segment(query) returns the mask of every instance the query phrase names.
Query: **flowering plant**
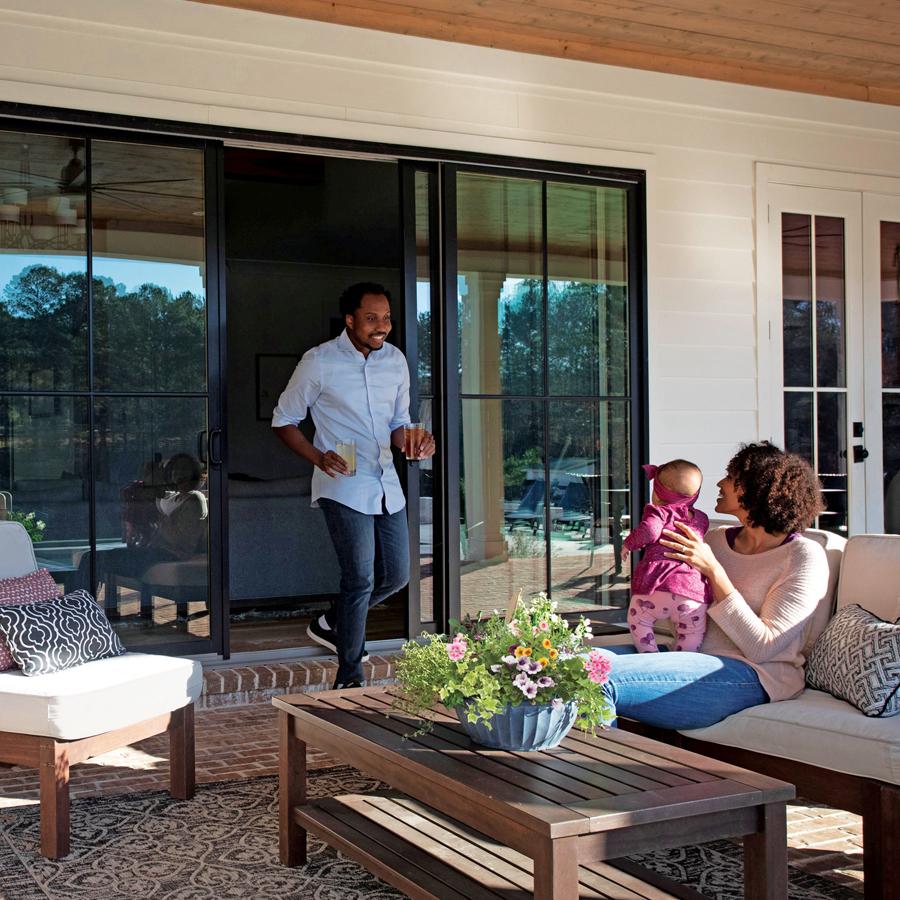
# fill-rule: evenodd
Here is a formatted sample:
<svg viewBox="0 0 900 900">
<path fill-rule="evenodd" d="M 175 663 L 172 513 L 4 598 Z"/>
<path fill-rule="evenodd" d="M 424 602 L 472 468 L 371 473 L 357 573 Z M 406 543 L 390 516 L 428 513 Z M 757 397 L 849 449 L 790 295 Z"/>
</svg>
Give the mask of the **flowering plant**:
<svg viewBox="0 0 900 900">
<path fill-rule="evenodd" d="M 10 510 L 7 514 L 9 520 L 21 523 L 27 532 L 33 543 L 38 543 L 44 539 L 45 523 L 37 518 L 34 512 L 25 513 Z"/>
<path fill-rule="evenodd" d="M 508 706 L 576 703 L 578 710 L 577 724 L 586 731 L 608 726 L 614 717 L 613 707 L 602 689 L 611 667 L 609 658 L 588 644 L 592 634 L 589 619 L 582 618 L 573 627 L 559 614 L 555 602 L 542 593 L 528 602 L 519 601 L 509 618 L 498 613 L 451 623 L 452 635 L 424 634 L 421 641 L 407 642 L 395 666 L 401 693 L 396 704 L 405 711 L 421 717 L 438 701 L 448 707 L 465 707 L 468 722 L 484 721 L 489 727 L 490 719 Z"/>
</svg>

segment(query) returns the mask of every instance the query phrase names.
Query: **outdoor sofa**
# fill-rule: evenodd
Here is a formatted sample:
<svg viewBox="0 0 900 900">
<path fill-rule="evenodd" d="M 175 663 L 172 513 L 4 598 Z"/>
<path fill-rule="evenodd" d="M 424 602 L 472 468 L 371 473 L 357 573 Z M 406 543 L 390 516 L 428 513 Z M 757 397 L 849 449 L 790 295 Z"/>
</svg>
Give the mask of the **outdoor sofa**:
<svg viewBox="0 0 900 900">
<path fill-rule="evenodd" d="M 863 821 L 865 897 L 874 900 L 900 900 L 900 717 L 869 717 L 849 703 L 824 692 L 807 688 L 796 699 L 754 706 L 709 727 L 681 732 L 666 732 L 620 718 L 619 726 L 795 784 L 799 796 L 862 815 Z M 806 643 L 807 653 L 836 611 L 855 603 L 890 623 L 900 617 L 900 535 L 858 535 L 846 540 L 826 532 L 807 532 L 825 547 L 831 574 L 829 588 L 811 624 Z"/>
</svg>

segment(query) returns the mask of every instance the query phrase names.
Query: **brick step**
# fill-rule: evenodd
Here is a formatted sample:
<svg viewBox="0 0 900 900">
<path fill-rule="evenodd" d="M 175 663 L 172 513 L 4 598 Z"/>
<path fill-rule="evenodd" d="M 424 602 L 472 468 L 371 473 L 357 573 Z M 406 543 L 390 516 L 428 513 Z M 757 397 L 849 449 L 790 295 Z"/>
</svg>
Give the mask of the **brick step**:
<svg viewBox="0 0 900 900">
<path fill-rule="evenodd" d="M 289 692 L 325 690 L 331 689 L 337 672 L 337 664 L 335 656 L 322 656 L 272 662 L 238 665 L 216 662 L 204 666 L 204 684 L 197 708 L 211 708 L 269 702 L 273 696 Z M 381 683 L 393 679 L 395 654 L 373 655 L 363 666 L 365 679 L 368 684 Z"/>
</svg>

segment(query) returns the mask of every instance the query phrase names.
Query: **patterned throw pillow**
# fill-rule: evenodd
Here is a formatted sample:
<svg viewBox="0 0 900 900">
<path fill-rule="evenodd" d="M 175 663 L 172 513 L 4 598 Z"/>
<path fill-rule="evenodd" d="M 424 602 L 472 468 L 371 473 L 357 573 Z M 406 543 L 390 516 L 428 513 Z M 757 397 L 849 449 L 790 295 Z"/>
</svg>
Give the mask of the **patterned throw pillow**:
<svg viewBox="0 0 900 900">
<path fill-rule="evenodd" d="M 900 623 L 890 624 L 855 604 L 838 611 L 815 643 L 807 663 L 806 681 L 810 687 L 825 691 L 856 706 L 867 716 L 888 717 L 900 713 Z"/>
<path fill-rule="evenodd" d="M 13 658 L 27 676 L 38 675 L 67 669 L 92 660 L 121 655 L 126 652 L 103 612 L 87 591 L 76 591 L 54 601 L 34 603 L 18 606 L 0 606 L 0 632 L 6 637 Z"/>
<path fill-rule="evenodd" d="M 23 576 L 0 580 L 0 605 L 21 605 L 50 600 L 58 596 L 59 588 L 47 569 L 42 568 Z M 15 663 L 10 653 L 8 645 L 4 637 L 0 633 L 0 671 L 4 671 L 15 667 Z"/>
</svg>

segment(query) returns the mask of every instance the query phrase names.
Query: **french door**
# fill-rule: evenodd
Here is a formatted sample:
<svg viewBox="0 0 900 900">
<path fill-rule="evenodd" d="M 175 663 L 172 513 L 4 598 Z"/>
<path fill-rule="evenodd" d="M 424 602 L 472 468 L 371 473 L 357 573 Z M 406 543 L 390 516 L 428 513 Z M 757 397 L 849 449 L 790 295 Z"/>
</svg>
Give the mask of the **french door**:
<svg viewBox="0 0 900 900">
<path fill-rule="evenodd" d="M 900 364 L 898 360 L 898 268 L 900 253 L 900 196 L 772 183 L 768 187 L 768 270 L 763 273 L 762 290 L 769 293 L 772 433 L 775 440 L 809 460 L 822 481 L 826 509 L 815 525 L 844 535 L 900 529 L 900 479 L 896 479 L 900 455 Z"/>
</svg>

